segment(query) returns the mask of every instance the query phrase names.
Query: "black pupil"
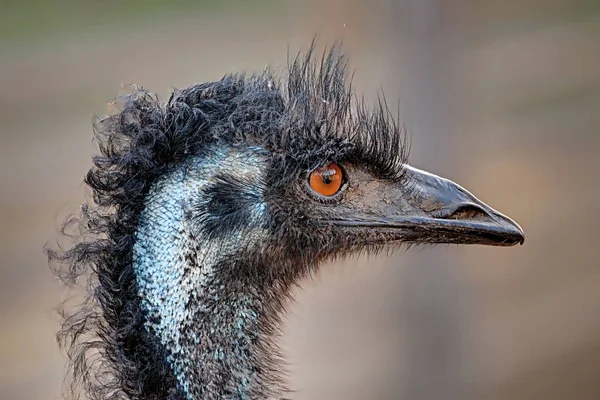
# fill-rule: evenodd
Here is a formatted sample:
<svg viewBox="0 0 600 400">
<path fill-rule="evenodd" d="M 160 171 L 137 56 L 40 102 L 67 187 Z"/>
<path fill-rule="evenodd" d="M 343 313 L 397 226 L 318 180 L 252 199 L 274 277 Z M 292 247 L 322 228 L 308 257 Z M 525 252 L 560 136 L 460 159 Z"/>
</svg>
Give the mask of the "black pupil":
<svg viewBox="0 0 600 400">
<path fill-rule="evenodd" d="M 324 171 L 323 172 L 321 175 L 323 183 L 327 185 L 331 184 L 332 180 L 333 175 L 334 177 L 335 172 L 336 171 L 332 169 L 328 169 Z"/>
</svg>

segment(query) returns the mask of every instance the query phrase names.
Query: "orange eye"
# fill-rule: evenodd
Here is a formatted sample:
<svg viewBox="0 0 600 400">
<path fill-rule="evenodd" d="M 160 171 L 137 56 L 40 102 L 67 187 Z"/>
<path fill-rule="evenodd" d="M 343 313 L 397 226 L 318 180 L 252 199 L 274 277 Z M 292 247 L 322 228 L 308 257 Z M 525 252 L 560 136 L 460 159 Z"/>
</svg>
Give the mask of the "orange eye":
<svg viewBox="0 0 600 400">
<path fill-rule="evenodd" d="M 343 173 L 340 167 L 336 163 L 331 163 L 326 166 L 317 169 L 312 172 L 309 179 L 309 183 L 312 189 L 319 194 L 325 196 L 332 196 L 336 194 L 342 186 L 343 180 Z"/>
</svg>

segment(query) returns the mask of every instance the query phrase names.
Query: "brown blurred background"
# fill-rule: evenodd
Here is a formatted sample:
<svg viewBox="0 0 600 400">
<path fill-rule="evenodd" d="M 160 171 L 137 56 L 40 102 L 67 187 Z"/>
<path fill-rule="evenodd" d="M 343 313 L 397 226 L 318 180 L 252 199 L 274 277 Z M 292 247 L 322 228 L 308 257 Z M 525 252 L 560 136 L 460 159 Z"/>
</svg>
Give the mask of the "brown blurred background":
<svg viewBox="0 0 600 400">
<path fill-rule="evenodd" d="M 600 3 L 596 0 L 432 0 L 184 1 L 1 0 L 0 13 L 0 399 L 59 399 L 65 362 L 53 339 L 58 320 L 54 310 L 66 294 L 50 272 L 41 249 L 45 241 L 55 239 L 59 220 L 76 209 L 86 194 L 81 182 L 93 152 L 91 116 L 105 113 L 106 102 L 117 93 L 121 82 L 133 82 L 166 96 L 170 89 L 219 78 L 227 72 L 262 69 L 266 64 L 285 65 L 286 53 L 305 49 L 315 33 L 322 45 L 342 37 L 356 69 L 356 88 L 372 96 L 382 86 L 393 105 L 398 98 L 412 141 L 412 163 L 460 182 L 489 204 L 516 219 L 527 233 L 526 245 L 518 248 L 442 247 L 401 253 L 395 258 L 360 259 L 325 267 L 315 280 L 304 282 L 285 326 L 285 347 L 297 399 L 583 399 L 600 399 L 600 251 L 598 232 L 600 215 Z"/>
</svg>

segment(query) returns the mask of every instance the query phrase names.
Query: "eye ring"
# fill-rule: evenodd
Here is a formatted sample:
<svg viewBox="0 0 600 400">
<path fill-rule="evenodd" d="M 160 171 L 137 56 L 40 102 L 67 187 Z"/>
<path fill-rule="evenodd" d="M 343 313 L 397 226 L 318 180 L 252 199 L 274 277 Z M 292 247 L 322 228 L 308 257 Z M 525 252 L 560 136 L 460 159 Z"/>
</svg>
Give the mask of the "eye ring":
<svg viewBox="0 0 600 400">
<path fill-rule="evenodd" d="M 327 198 L 331 198 L 340 192 L 344 185 L 346 180 L 345 172 L 340 165 L 332 162 L 324 166 L 317 168 L 311 172 L 308 179 L 308 183 L 312 191 L 313 191 L 318 195 Z"/>
</svg>

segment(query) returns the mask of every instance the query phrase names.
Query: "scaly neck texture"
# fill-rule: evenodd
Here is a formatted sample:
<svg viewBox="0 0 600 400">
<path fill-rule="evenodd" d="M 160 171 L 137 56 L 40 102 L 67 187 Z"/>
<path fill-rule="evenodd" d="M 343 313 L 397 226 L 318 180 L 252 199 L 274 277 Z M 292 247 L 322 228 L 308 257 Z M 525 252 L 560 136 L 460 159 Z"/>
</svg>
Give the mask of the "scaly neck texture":
<svg viewBox="0 0 600 400">
<path fill-rule="evenodd" d="M 276 299 L 286 291 L 281 288 L 277 291 L 266 282 L 257 283 L 252 274 L 239 272 L 245 267 L 243 260 L 236 259 L 240 249 L 249 243 L 259 241 L 266 233 L 260 223 L 262 209 L 260 203 L 253 208 L 245 231 L 230 235 L 209 236 L 203 228 L 205 221 L 202 217 L 206 210 L 206 191 L 220 175 L 231 172 L 222 165 L 230 166 L 232 162 L 245 165 L 243 172 L 246 179 L 260 180 L 261 170 L 253 154 L 242 154 L 224 150 L 212 152 L 210 157 L 196 158 L 179 167 L 154 184 L 147 197 L 146 206 L 141 216 L 133 252 L 133 261 L 142 308 L 146 314 L 146 328 L 157 337 L 168 353 L 167 361 L 178 383 L 178 391 L 190 400 L 211 399 L 250 399 L 255 398 L 280 399 L 285 392 L 276 369 L 277 356 L 269 337 L 281 311 L 281 302 Z"/>
</svg>

